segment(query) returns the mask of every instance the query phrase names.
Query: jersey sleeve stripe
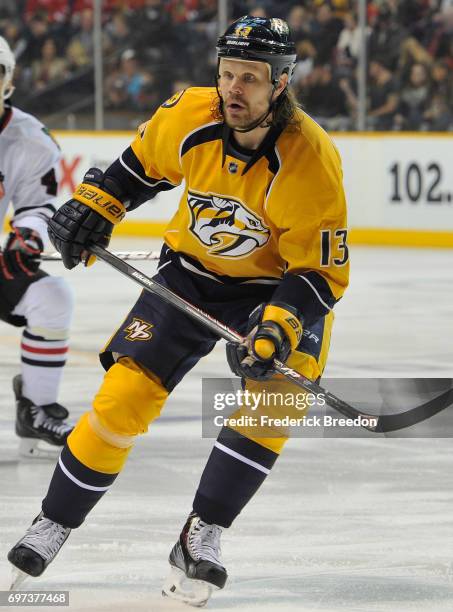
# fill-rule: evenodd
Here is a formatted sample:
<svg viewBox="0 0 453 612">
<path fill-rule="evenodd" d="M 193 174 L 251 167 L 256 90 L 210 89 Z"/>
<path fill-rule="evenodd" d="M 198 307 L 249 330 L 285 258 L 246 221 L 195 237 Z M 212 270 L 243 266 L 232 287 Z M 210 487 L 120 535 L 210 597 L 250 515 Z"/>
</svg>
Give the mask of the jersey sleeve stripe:
<svg viewBox="0 0 453 612">
<path fill-rule="evenodd" d="M 139 161 L 130 147 L 126 151 L 109 166 L 105 173 L 104 177 L 110 177 L 124 187 L 124 194 L 123 203 L 128 211 L 133 210 L 145 202 L 150 200 L 156 196 L 159 192 L 173 189 L 176 185 L 172 183 L 167 179 L 155 180 L 149 177 L 143 178 L 145 176 L 144 171 Z"/>
<path fill-rule="evenodd" d="M 321 317 L 326 315 L 331 310 L 337 301 L 334 296 L 327 281 L 321 275 L 314 271 L 298 275 L 291 273 L 286 273 L 280 285 L 274 294 L 273 300 L 287 303 L 292 305 L 300 311 L 303 317 L 304 322 L 304 326 L 309 325 Z"/>
<path fill-rule="evenodd" d="M 325 302 L 321 296 L 317 289 L 314 285 L 306 276 L 302 275 L 298 275 L 299 277 L 309 285 L 322 305 L 329 311 L 332 309 L 332 306 Z"/>
<path fill-rule="evenodd" d="M 131 147 L 128 147 L 119 158 L 121 164 L 132 176 L 145 185 L 153 188 L 161 183 L 167 183 L 172 188 L 176 186 L 176 185 L 166 178 L 159 179 L 155 179 L 146 175 L 145 170 Z"/>
<path fill-rule="evenodd" d="M 23 207 L 16 210 L 15 209 L 14 216 L 16 219 L 21 215 L 27 214 L 32 211 L 35 213 L 38 211 L 43 211 L 41 212 L 46 214 L 42 215 L 46 218 L 50 217 L 56 210 L 55 206 L 51 204 L 39 204 L 41 205 Z"/>
</svg>

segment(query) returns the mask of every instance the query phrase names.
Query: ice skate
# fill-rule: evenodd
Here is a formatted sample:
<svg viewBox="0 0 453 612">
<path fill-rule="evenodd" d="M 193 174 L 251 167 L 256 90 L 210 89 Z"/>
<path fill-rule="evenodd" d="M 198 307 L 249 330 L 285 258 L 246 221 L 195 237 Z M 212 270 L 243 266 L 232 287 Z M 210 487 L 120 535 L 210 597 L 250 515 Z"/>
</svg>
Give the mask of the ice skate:
<svg viewBox="0 0 453 612">
<path fill-rule="evenodd" d="M 55 557 L 71 532 L 71 529 L 63 526 L 44 517 L 42 511 L 35 519 L 24 535 L 8 553 L 8 559 L 14 567 L 11 590 L 15 589 L 29 576 L 36 577 L 41 575 L 49 564 Z"/>
<path fill-rule="evenodd" d="M 221 527 L 203 522 L 197 514 L 191 512 L 178 540 L 169 555 L 169 562 L 171 566 L 171 572 L 163 587 L 162 594 L 196 607 L 201 607 L 206 604 L 213 591 L 223 588 L 227 579 L 227 573 L 221 562 L 220 541 Z"/>
<path fill-rule="evenodd" d="M 16 375 L 13 380 L 13 388 L 16 400 L 16 421 L 15 430 L 20 439 L 19 454 L 23 457 L 31 458 L 56 459 L 59 450 L 51 447 L 62 447 L 73 427 L 64 420 L 68 417 L 68 410 L 58 403 L 54 403 L 42 406 L 36 406 L 27 398 L 22 395 L 22 375 Z"/>
</svg>

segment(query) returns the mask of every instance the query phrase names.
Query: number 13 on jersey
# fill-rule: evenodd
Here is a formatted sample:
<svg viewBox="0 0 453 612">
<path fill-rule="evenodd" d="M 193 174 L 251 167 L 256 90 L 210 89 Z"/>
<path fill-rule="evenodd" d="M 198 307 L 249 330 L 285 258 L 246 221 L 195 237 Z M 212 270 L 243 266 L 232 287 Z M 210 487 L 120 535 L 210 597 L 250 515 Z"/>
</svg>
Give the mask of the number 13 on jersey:
<svg viewBox="0 0 453 612">
<path fill-rule="evenodd" d="M 347 229 L 338 229 L 334 231 L 327 229 L 325 230 L 321 230 L 321 260 L 320 265 L 323 267 L 328 267 L 332 265 L 338 266 L 342 266 L 346 264 L 349 258 L 349 250 L 347 244 Z"/>
</svg>

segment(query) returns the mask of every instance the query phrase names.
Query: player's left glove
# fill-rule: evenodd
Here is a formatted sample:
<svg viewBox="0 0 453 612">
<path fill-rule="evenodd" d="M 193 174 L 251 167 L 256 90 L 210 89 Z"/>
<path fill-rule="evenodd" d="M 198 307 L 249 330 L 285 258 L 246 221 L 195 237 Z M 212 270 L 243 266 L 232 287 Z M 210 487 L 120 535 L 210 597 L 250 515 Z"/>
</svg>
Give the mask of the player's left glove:
<svg viewBox="0 0 453 612">
<path fill-rule="evenodd" d="M 38 233 L 31 229 L 23 227 L 15 227 L 12 232 L 8 235 L 3 251 L 0 252 L 0 276 L 7 280 L 13 280 L 18 278 L 31 277 L 36 274 L 40 265 L 40 254 L 42 253 L 44 245 Z"/>
<path fill-rule="evenodd" d="M 235 343 L 227 342 L 226 350 L 228 363 L 233 373 L 240 377 L 263 381 L 270 379 L 275 373 L 273 366 L 274 359 L 286 361 L 291 351 L 296 348 L 302 337 L 302 324 L 300 315 L 294 307 L 280 302 L 272 302 L 266 305 L 262 304 L 251 313 L 248 323 L 248 334 L 244 343 L 239 345 Z"/>
</svg>

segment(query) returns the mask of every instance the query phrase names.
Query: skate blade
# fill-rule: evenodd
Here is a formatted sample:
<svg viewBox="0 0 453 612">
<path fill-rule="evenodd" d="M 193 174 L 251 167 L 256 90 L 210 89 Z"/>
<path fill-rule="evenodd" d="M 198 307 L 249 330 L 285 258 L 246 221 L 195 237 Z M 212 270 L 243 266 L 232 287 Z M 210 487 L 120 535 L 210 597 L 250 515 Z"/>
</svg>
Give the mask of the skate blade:
<svg viewBox="0 0 453 612">
<path fill-rule="evenodd" d="M 52 460 L 56 461 L 61 451 L 61 447 L 52 446 L 39 439 L 31 438 L 20 438 L 19 449 L 19 455 L 22 459 L 43 460 Z"/>
<path fill-rule="evenodd" d="M 14 591 L 18 589 L 26 579 L 30 577 L 29 574 L 26 573 L 19 569 L 14 566 L 12 566 L 12 577 L 10 589 L 12 591 Z"/>
<path fill-rule="evenodd" d="M 191 579 L 187 578 L 184 572 L 178 568 L 172 566 L 170 574 L 163 585 L 162 594 L 163 595 L 195 607 L 201 607 L 205 606 L 211 595 L 214 590 L 220 590 L 216 586 L 202 580 Z"/>
</svg>

